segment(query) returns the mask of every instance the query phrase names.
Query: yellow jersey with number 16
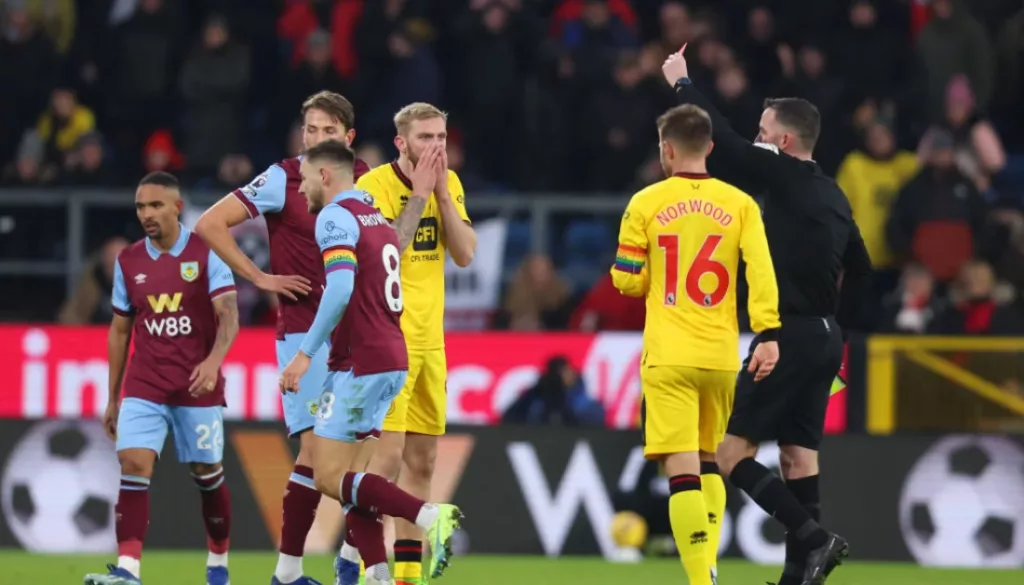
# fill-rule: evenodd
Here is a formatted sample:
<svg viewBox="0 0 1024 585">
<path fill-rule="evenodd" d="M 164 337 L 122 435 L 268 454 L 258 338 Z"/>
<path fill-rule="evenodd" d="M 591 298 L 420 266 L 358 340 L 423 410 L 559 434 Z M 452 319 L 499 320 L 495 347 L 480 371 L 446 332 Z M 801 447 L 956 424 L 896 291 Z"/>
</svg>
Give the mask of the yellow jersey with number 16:
<svg viewBox="0 0 1024 585">
<path fill-rule="evenodd" d="M 738 264 L 741 254 L 746 264 L 746 277 L 750 288 L 748 308 L 754 333 L 779 328 L 778 290 L 760 209 L 755 201 L 739 189 L 703 174 L 684 174 L 680 173 L 646 188 L 633 196 L 622 218 L 615 264 L 611 271 L 614 284 L 625 295 L 647 297 L 643 364 L 647 366 L 684 366 L 715 370 L 739 370 L 736 294 Z"/>
<path fill-rule="evenodd" d="M 400 321 L 408 349 L 412 352 L 444 348 L 444 304 L 445 294 L 444 271 L 446 252 L 443 223 L 437 201 L 433 193 L 428 200 L 421 218 L 413 241 L 402 254 L 400 268 L 404 310 Z M 406 206 L 412 191 L 411 180 L 403 173 L 395 161 L 375 168 L 363 175 L 356 183 L 356 188 L 367 192 L 373 196 L 374 204 L 389 221 L 394 221 Z M 448 190 L 462 221 L 470 221 L 464 203 L 465 195 L 462 185 L 454 171 L 448 170 Z"/>
</svg>

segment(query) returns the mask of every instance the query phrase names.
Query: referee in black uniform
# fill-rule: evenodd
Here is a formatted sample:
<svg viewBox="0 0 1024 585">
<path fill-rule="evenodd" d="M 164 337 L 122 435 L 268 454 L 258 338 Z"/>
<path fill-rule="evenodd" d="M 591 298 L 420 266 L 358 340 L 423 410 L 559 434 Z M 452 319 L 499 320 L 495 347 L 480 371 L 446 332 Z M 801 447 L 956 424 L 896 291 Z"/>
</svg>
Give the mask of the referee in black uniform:
<svg viewBox="0 0 1024 585">
<path fill-rule="evenodd" d="M 870 261 L 845 195 L 811 158 L 821 128 L 818 110 L 804 99 L 786 98 L 766 101 L 756 144 L 744 139 L 691 83 L 682 50 L 667 59 L 662 71 L 682 102 L 695 104 L 708 111 L 712 119 L 714 148 L 708 161 L 711 174 L 763 198 L 763 218 L 780 291 L 779 309 L 782 325 L 779 341 L 779 359 L 771 375 L 757 383 L 745 367 L 741 369 L 727 435 L 718 452 L 718 465 L 724 476 L 787 527 L 786 563 L 780 585 L 820 585 L 848 553 L 847 541 L 819 526 L 818 455 L 831 385 L 842 363 L 843 339 L 840 326 L 857 328 L 863 323 L 861 310 L 871 277 Z M 778 441 L 783 481 L 754 459 L 760 442 Z"/>
</svg>

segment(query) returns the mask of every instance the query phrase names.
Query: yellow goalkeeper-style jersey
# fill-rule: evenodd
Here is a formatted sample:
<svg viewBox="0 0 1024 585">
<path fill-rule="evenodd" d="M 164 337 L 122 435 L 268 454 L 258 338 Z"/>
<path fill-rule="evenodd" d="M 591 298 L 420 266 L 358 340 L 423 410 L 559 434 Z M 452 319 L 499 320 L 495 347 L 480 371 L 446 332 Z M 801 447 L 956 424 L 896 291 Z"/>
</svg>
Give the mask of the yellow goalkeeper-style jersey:
<svg viewBox="0 0 1024 585">
<path fill-rule="evenodd" d="M 408 349 L 413 352 L 444 348 L 444 317 L 445 295 L 444 270 L 446 255 L 444 228 L 438 204 L 433 194 L 427 202 L 413 241 L 402 254 L 400 267 L 404 310 L 400 321 Z M 389 221 L 395 220 L 404 208 L 412 192 L 411 180 L 403 174 L 396 161 L 376 167 L 362 176 L 355 187 L 373 195 L 375 205 Z M 448 190 L 463 221 L 470 221 L 464 203 L 465 195 L 462 185 L 455 172 L 448 170 Z"/>
<path fill-rule="evenodd" d="M 680 173 L 635 193 L 622 217 L 615 265 L 611 271 L 614 284 L 624 295 L 646 297 L 646 313 L 643 366 L 685 366 L 716 370 L 739 370 L 738 348 L 739 338 L 736 302 L 737 271 L 741 253 L 746 265 L 746 276 L 750 289 L 748 303 L 751 325 L 755 333 L 779 329 L 778 290 L 760 209 L 755 201 L 739 189 L 703 174 Z"/>
</svg>

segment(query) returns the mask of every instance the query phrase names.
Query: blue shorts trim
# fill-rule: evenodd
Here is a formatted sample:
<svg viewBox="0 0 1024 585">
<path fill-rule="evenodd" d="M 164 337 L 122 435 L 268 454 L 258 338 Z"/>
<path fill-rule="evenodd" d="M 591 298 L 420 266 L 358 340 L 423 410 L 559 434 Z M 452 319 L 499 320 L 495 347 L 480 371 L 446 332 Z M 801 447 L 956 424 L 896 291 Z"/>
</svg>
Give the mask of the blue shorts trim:
<svg viewBox="0 0 1024 585">
<path fill-rule="evenodd" d="M 327 375 L 327 362 L 329 354 L 329 344 L 325 343 L 312 358 L 310 366 L 305 375 L 300 380 L 297 392 L 282 394 L 282 402 L 285 421 L 289 436 L 296 436 L 314 427 L 317 409 Z M 305 333 L 285 334 L 285 339 L 276 341 L 276 353 L 279 371 L 283 371 L 290 361 L 297 353 L 305 336 Z"/>
<path fill-rule="evenodd" d="M 118 418 L 116 447 L 118 451 L 138 448 L 149 449 L 160 455 L 169 430 L 173 435 L 178 462 L 210 464 L 220 463 L 223 458 L 224 439 L 223 434 L 223 408 L 219 406 L 197 407 L 170 406 L 136 398 L 124 398 L 121 404 Z"/>
<path fill-rule="evenodd" d="M 393 401 L 404 385 L 408 371 L 402 370 L 356 377 L 351 371 L 329 372 L 326 386 L 320 399 L 314 432 L 317 436 L 344 442 L 358 442 L 366 439 L 379 437 L 384 419 Z"/>
</svg>

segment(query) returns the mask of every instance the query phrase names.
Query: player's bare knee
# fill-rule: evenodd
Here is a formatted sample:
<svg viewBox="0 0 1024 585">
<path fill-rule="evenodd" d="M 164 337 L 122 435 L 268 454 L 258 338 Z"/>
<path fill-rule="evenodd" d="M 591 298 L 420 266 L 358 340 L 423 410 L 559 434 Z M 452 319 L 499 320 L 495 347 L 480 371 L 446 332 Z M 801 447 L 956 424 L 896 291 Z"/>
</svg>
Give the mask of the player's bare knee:
<svg viewBox="0 0 1024 585">
<path fill-rule="evenodd" d="M 383 432 L 367 468 L 367 471 L 387 478 L 392 481 L 397 481 L 401 469 L 404 444 L 404 434 L 388 432 Z"/>
<path fill-rule="evenodd" d="M 155 460 L 155 454 L 150 451 L 142 449 L 129 449 L 118 452 L 118 457 L 121 468 L 122 475 L 150 478 L 152 477 Z"/>
<path fill-rule="evenodd" d="M 699 475 L 700 471 L 700 462 L 696 451 L 668 454 L 663 459 L 663 467 L 665 475 L 669 478 L 680 475 Z"/>
<path fill-rule="evenodd" d="M 325 470 L 319 469 L 314 469 L 314 484 L 316 489 L 322 493 L 335 493 L 338 489 L 341 479 L 341 472 L 335 469 L 329 469 Z"/>
<path fill-rule="evenodd" d="M 436 437 L 424 435 L 413 435 L 407 438 L 406 444 L 402 457 L 405 468 L 416 481 L 430 481 L 433 475 L 436 459 L 437 441 Z"/>
<path fill-rule="evenodd" d="M 724 476 L 729 476 L 737 463 L 746 458 L 756 455 L 756 447 L 751 445 L 743 439 L 737 438 L 728 438 L 720 445 L 716 455 L 716 459 L 720 472 Z"/>
<path fill-rule="evenodd" d="M 298 455 L 296 459 L 296 465 L 311 467 L 314 465 L 314 459 L 313 455 L 314 451 L 314 436 L 311 429 L 299 435 L 299 441 L 300 445 Z"/>
<path fill-rule="evenodd" d="M 728 477 L 731 473 L 733 469 L 740 459 L 734 457 L 731 453 L 723 451 L 719 451 L 716 457 L 716 462 L 720 472 L 723 476 Z"/>
<path fill-rule="evenodd" d="M 787 445 L 781 447 L 779 459 L 780 463 L 780 470 L 783 476 L 788 479 L 797 479 L 819 474 L 817 452 L 813 450 L 797 446 Z"/>
</svg>

